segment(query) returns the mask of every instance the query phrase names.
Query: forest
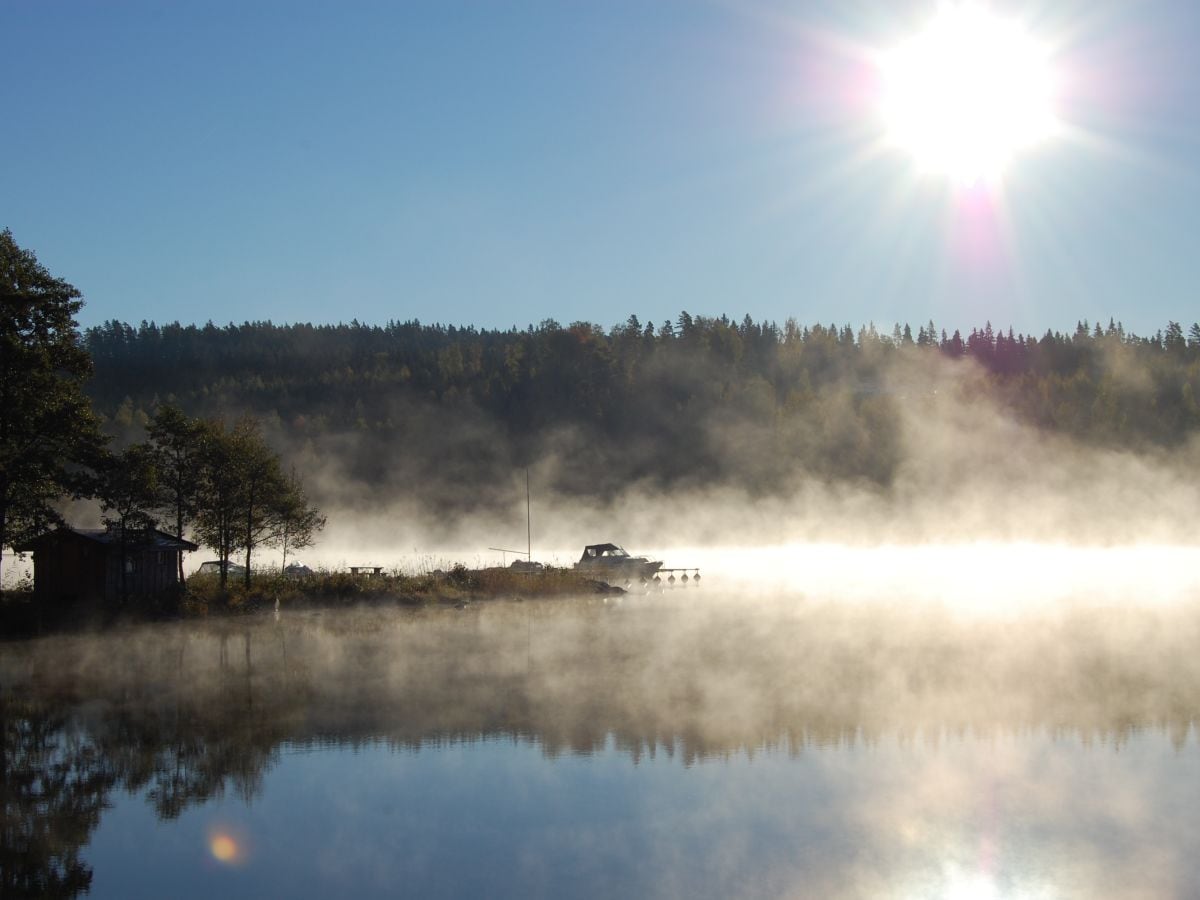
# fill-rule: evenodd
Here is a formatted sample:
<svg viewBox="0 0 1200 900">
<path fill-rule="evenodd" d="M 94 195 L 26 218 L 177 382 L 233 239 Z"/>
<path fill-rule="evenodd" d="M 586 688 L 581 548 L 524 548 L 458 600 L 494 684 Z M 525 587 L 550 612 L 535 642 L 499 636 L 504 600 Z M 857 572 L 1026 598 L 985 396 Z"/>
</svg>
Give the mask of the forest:
<svg viewBox="0 0 1200 900">
<path fill-rule="evenodd" d="M 270 440 L 311 468 L 337 459 L 337 485 L 314 485 L 318 500 L 336 493 L 366 502 L 402 491 L 428 507 L 466 511 L 506 503 L 514 470 L 552 460 L 553 490 L 562 495 L 600 500 L 633 484 L 661 492 L 722 484 L 759 496 L 781 492 L 801 478 L 870 484 L 887 491 L 903 458 L 901 417 L 920 416 L 940 398 L 985 404 L 1038 431 L 1091 447 L 1170 452 L 1185 446 L 1200 427 L 1200 325 L 1171 322 L 1150 337 L 1130 333 L 1119 323 L 1078 323 L 1073 331 L 1032 336 L 984 326 L 948 333 L 931 322 L 884 331 L 875 327 L 742 321 L 681 313 L 675 322 L 644 323 L 635 315 L 607 330 L 598 324 L 545 322 L 525 329 L 495 330 L 404 322 L 322 325 L 250 322 L 228 326 L 108 322 L 83 333 L 95 370 L 88 389 L 106 428 L 120 439 L 137 440 L 160 404 L 172 402 L 192 416 L 255 416 Z"/>
</svg>

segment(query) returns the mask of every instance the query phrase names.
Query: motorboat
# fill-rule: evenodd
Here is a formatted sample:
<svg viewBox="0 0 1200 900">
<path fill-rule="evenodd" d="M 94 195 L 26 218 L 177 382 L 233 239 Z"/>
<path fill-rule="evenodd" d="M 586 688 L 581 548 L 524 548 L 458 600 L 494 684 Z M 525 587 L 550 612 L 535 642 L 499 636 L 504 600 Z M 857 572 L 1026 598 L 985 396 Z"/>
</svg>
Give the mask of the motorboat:
<svg viewBox="0 0 1200 900">
<path fill-rule="evenodd" d="M 597 580 L 612 584 L 626 584 L 652 581 L 663 566 L 663 562 L 629 554 L 624 548 L 613 543 L 586 545 L 579 561 L 574 564 L 574 569 Z"/>
</svg>

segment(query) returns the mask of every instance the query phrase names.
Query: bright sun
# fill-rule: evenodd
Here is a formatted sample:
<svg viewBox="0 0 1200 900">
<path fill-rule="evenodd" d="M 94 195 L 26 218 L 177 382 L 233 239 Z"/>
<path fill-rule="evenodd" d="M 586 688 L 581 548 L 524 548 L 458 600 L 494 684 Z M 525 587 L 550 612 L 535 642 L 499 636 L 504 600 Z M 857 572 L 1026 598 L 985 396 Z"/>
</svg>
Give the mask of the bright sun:
<svg viewBox="0 0 1200 900">
<path fill-rule="evenodd" d="M 1057 124 L 1052 107 L 1053 81 L 1046 51 L 1018 25 L 1002 20 L 974 4 L 943 7 L 923 31 L 884 55 L 880 63 L 883 80 L 882 108 L 891 141 L 913 154 L 922 169 L 939 172 L 966 184 L 998 177 L 1013 156 L 1053 134 Z"/>
</svg>

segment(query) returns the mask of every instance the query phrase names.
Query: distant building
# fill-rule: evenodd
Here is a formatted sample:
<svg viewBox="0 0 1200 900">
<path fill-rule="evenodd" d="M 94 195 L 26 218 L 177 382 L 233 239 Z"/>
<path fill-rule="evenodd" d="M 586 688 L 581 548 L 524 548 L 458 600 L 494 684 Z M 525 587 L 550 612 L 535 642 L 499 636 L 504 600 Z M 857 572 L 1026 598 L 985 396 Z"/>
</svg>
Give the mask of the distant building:
<svg viewBox="0 0 1200 900">
<path fill-rule="evenodd" d="M 46 604 L 90 603 L 152 597 L 163 594 L 179 584 L 179 563 L 182 552 L 198 550 L 198 545 L 153 528 L 122 528 L 114 526 L 104 529 L 77 529 L 66 527 L 44 534 L 16 548 L 18 552 L 33 554 L 35 599 Z"/>
</svg>

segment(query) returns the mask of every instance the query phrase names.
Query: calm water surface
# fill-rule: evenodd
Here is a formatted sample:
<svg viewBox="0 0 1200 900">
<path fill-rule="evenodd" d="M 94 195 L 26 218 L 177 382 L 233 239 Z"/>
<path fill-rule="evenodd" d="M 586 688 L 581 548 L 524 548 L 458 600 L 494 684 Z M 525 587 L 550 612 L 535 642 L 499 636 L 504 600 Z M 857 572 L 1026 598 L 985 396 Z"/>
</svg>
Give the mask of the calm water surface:
<svg viewBox="0 0 1200 900">
<path fill-rule="evenodd" d="M 825 603 L 798 596 L 744 600 L 699 591 L 653 598 L 481 604 L 466 610 L 376 610 L 147 627 L 95 637 L 65 636 L 0 646 L 4 817 L 0 848 L 0 895 L 174 896 L 1123 897 L 1187 897 L 1200 892 L 1200 746 L 1194 725 L 1200 705 L 1200 602 L 1057 602 L 1007 615 L 959 613 L 947 604 Z"/>
</svg>

